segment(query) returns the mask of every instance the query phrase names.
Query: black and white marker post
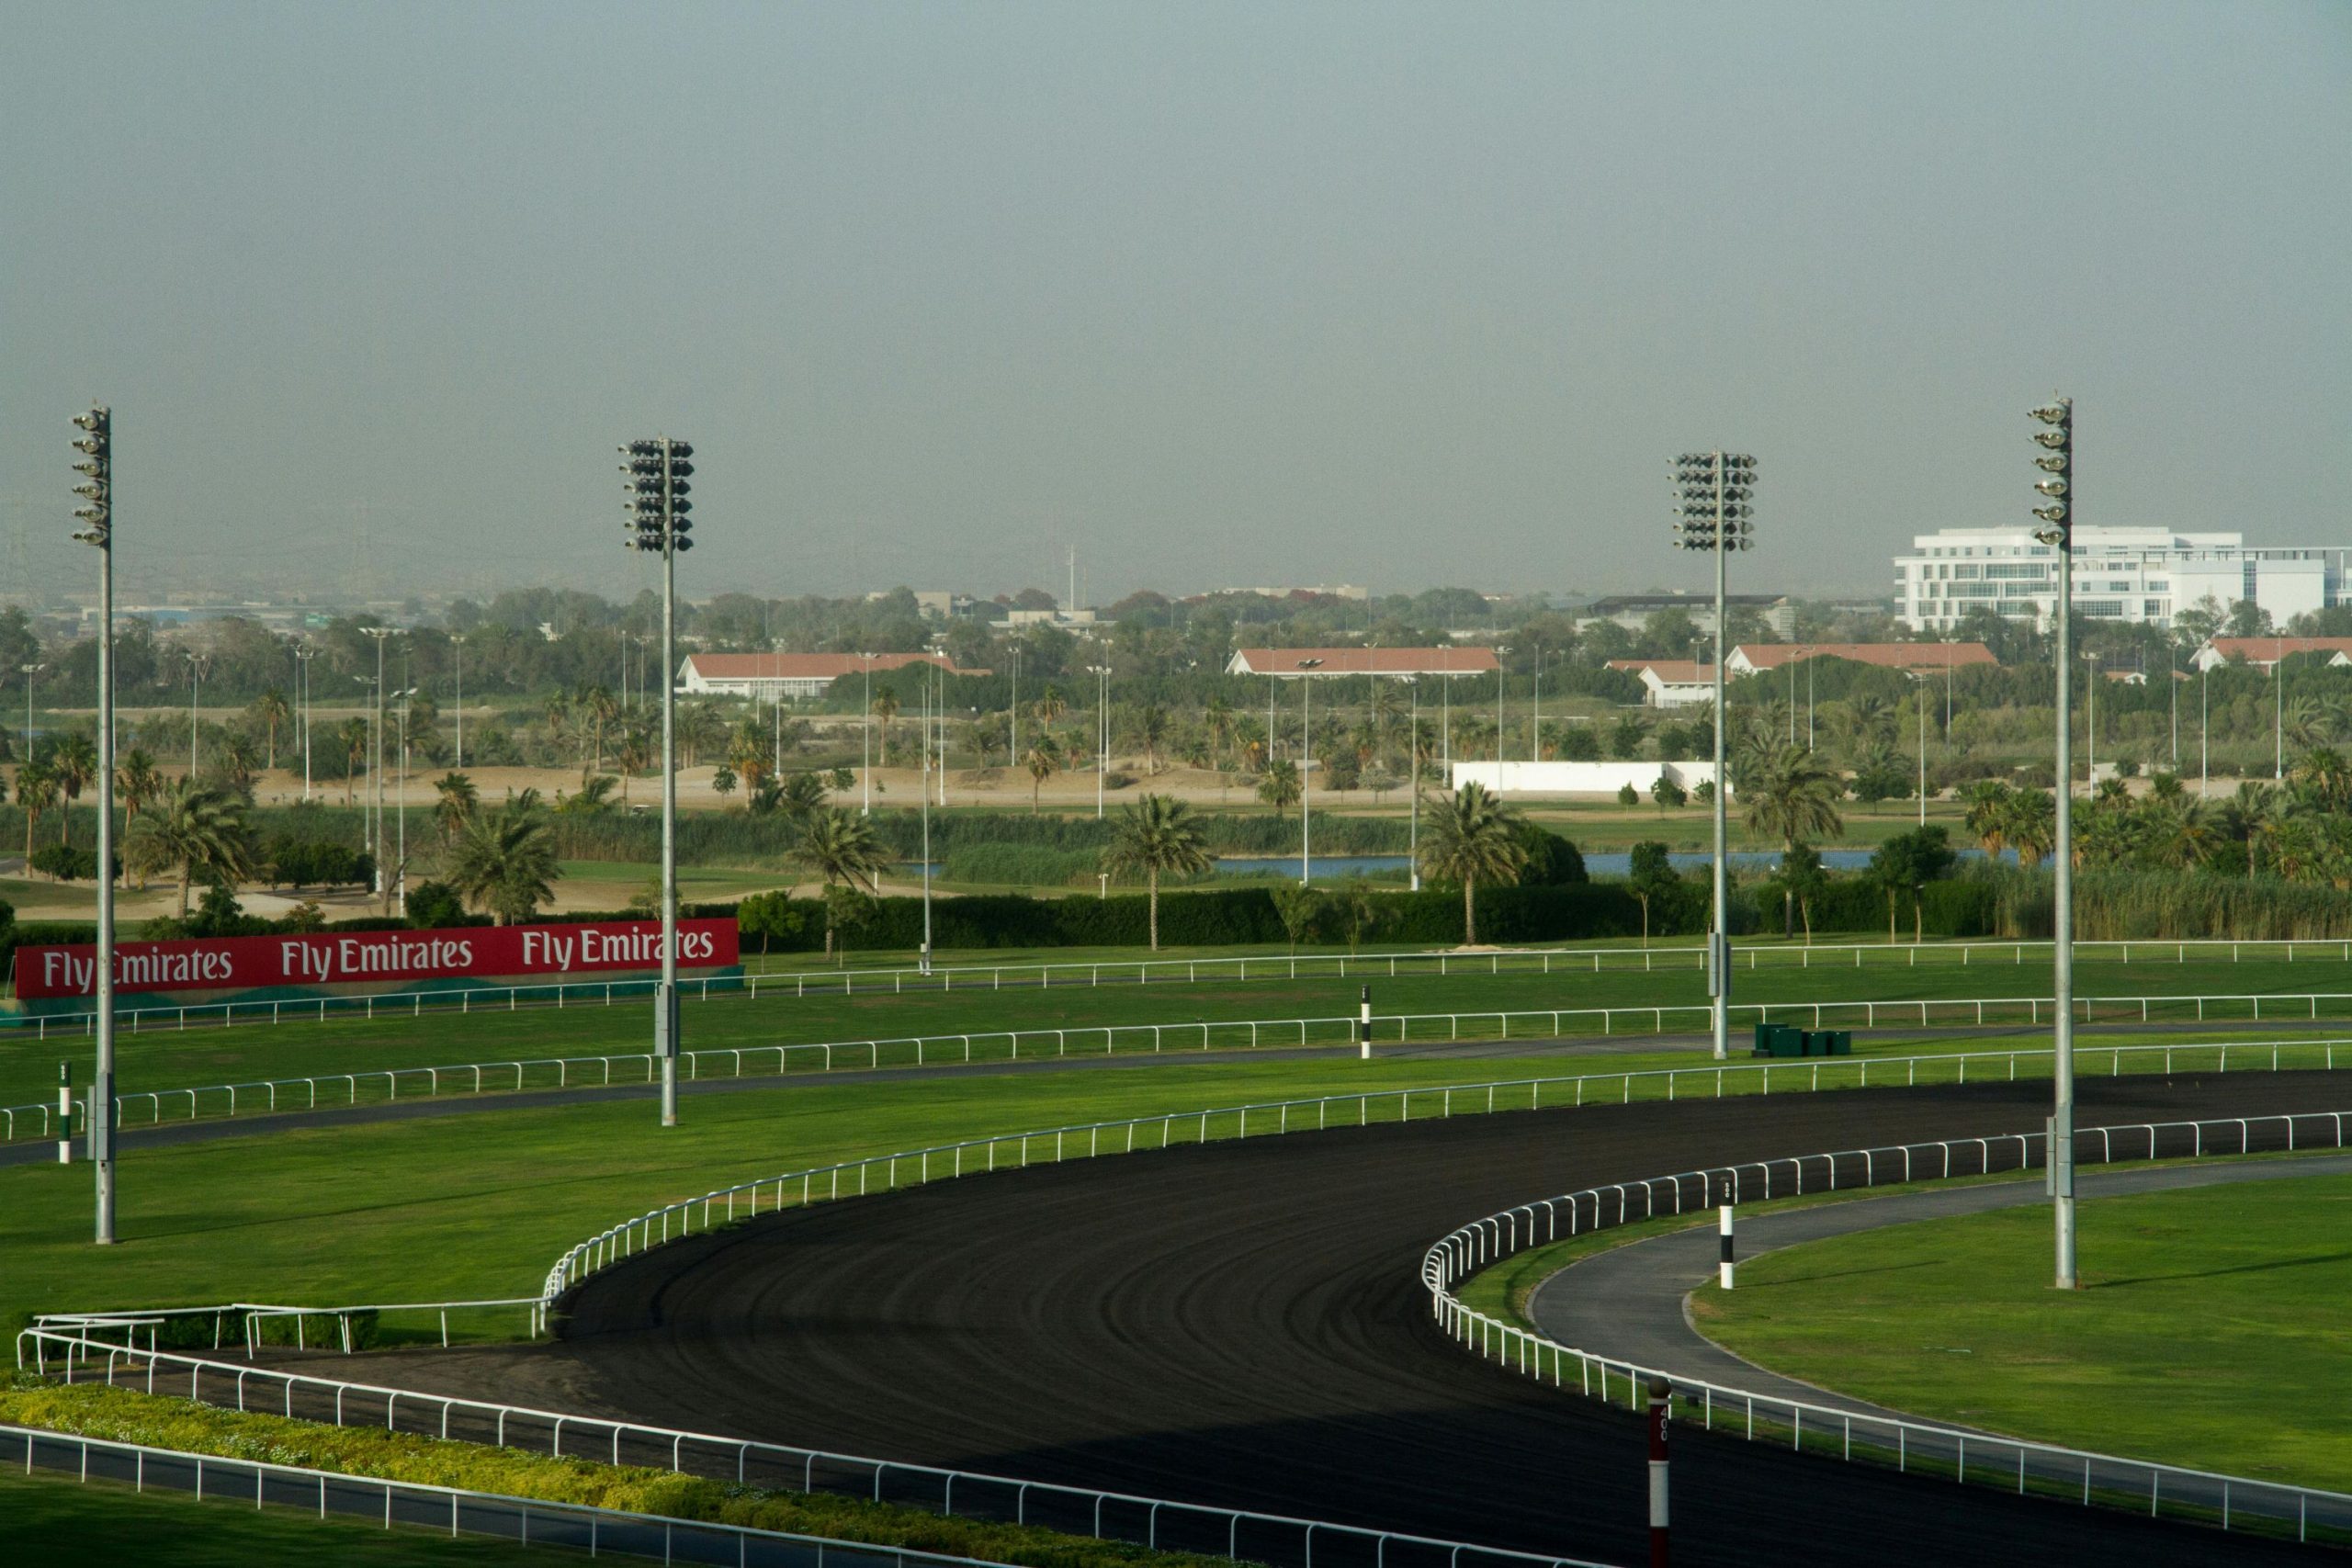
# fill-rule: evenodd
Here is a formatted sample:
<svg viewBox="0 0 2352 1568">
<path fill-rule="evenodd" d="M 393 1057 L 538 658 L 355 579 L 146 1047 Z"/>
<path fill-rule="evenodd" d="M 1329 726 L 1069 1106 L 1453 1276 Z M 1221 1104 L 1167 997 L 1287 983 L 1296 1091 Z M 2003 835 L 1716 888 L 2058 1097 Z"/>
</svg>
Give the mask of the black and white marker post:
<svg viewBox="0 0 2352 1568">
<path fill-rule="evenodd" d="M 1651 1568 L 1668 1568 L 1668 1435 L 1670 1396 L 1669 1384 L 1664 1377 L 1653 1375 L 1647 1385 L 1649 1520 Z"/>
<path fill-rule="evenodd" d="M 59 1136 L 57 1145 L 58 1163 L 69 1166 L 72 1162 L 72 1098 L 70 1063 L 61 1062 L 58 1096 Z"/>
<path fill-rule="evenodd" d="M 1369 994 L 1369 987 L 1366 984 L 1361 989 L 1359 1027 L 1360 1058 L 1366 1060 L 1372 1059 L 1372 1006 Z"/>
<path fill-rule="evenodd" d="M 1719 1231 L 1720 1244 L 1719 1283 L 1722 1290 L 1730 1291 L 1735 1287 L 1735 1210 L 1731 1204 L 1719 1205 Z"/>
</svg>

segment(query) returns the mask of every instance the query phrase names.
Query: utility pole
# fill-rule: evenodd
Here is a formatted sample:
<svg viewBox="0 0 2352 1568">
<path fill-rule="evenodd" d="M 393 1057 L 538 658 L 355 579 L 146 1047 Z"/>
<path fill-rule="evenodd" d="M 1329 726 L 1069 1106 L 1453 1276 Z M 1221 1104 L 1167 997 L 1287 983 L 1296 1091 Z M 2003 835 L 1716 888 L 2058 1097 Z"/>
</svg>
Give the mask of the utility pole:
<svg viewBox="0 0 2352 1568">
<path fill-rule="evenodd" d="M 2073 985 L 2071 717 L 2073 656 L 2071 614 L 2073 502 L 2071 496 L 2072 400 L 2062 397 L 2032 412 L 2032 417 L 2049 428 L 2034 434 L 2043 452 L 2034 462 L 2047 476 L 2034 486 L 2047 501 L 2032 513 L 2045 525 L 2035 530 L 2036 540 L 2057 550 L 2055 742 L 2058 796 L 2054 847 L 2053 997 L 2053 1111 L 2046 1141 L 2048 1189 L 2052 1198 L 2056 1288 L 2077 1288 L 2074 1139 L 2075 1073 L 2072 1007 Z"/>
<path fill-rule="evenodd" d="M 455 694 L 454 705 L 456 731 L 454 766 L 462 769 L 463 763 L 462 649 L 466 639 L 465 634 L 453 634 L 449 638 L 455 651 Z"/>
<path fill-rule="evenodd" d="M 73 421 L 84 434 L 72 444 L 83 456 L 72 466 L 85 478 L 73 489 L 85 502 L 74 513 L 83 525 L 74 536 L 99 551 L 98 729 L 97 921 L 93 997 L 96 1074 L 86 1121 L 89 1152 L 95 1173 L 95 1243 L 104 1246 L 116 1242 L 114 1147 L 116 1128 L 114 987 L 116 951 L 114 852 L 115 752 L 115 705 L 112 623 L 113 599 L 111 433 L 109 407 L 98 403 Z"/>
<path fill-rule="evenodd" d="M 1314 670 L 1323 664 L 1323 659 L 1317 657 L 1297 660 L 1302 681 L 1302 738 L 1298 769 L 1301 790 L 1302 863 L 1301 886 L 1308 886 L 1311 882 L 1311 835 L 1309 804 L 1308 769 L 1311 759 L 1311 686 Z"/>
<path fill-rule="evenodd" d="M 1745 504 L 1753 494 L 1758 464 L 1752 456 L 1716 452 L 1682 454 L 1674 466 L 1679 504 L 1674 526 L 1678 547 L 1712 552 L 1714 565 L 1714 642 L 1712 797 L 1713 923 L 1707 966 L 1713 1057 L 1728 1058 L 1731 955 L 1728 931 L 1727 821 L 1724 706 L 1726 626 L 1726 556 L 1754 547 L 1752 508 Z"/>
<path fill-rule="evenodd" d="M 655 998 L 654 1049 L 662 1063 L 661 1125 L 676 1125 L 676 1077 L 681 1021 L 677 986 L 678 912 L 676 856 L 675 649 L 674 643 L 675 555 L 692 547 L 688 479 L 693 471 L 691 445 L 661 435 L 650 440 L 634 440 L 618 449 L 627 460 L 621 467 L 628 496 L 626 547 L 661 555 L 662 566 L 662 822 L 661 897 L 662 951 L 661 978 Z"/>
</svg>

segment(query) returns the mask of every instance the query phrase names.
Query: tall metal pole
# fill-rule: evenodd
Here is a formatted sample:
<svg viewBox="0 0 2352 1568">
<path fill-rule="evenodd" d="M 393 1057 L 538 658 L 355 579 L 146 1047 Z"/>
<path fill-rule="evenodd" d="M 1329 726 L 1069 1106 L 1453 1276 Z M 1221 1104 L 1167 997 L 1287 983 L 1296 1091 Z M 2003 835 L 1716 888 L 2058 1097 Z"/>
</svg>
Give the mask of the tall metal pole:
<svg viewBox="0 0 2352 1568">
<path fill-rule="evenodd" d="M 1107 770 L 1110 730 L 1107 691 L 1109 665 L 1094 667 L 1098 677 L 1098 725 L 1097 792 L 1098 820 L 1103 817 L 1105 805 L 1104 787 Z"/>
<path fill-rule="evenodd" d="M 199 656 L 190 652 L 188 657 L 191 680 L 191 723 L 190 753 L 187 775 L 191 784 L 198 770 L 198 699 L 203 664 Z"/>
<path fill-rule="evenodd" d="M 26 679 L 25 761 L 30 761 L 34 745 L 33 722 L 33 676 L 45 667 L 45 663 L 28 663 L 20 664 L 19 668 Z"/>
<path fill-rule="evenodd" d="M 674 568 L 678 541 L 674 444 L 665 437 L 661 439 L 662 471 L 662 621 L 663 675 L 662 706 L 662 976 L 657 1000 L 657 1034 L 662 1055 L 662 1126 L 675 1126 L 677 1119 L 676 1087 L 680 1014 L 677 987 L 678 914 L 676 852 L 677 777 L 675 750 Z"/>
<path fill-rule="evenodd" d="M 2275 711 L 2274 728 L 2275 759 L 2274 763 L 2274 781 L 2283 781 L 2283 643 L 2275 639 L 2273 666 Z"/>
<path fill-rule="evenodd" d="M 861 816 L 870 815 L 871 805 L 873 760 L 872 744 L 871 653 L 860 653 L 863 669 L 863 697 L 865 711 L 862 731 L 862 754 L 864 765 L 861 771 L 862 785 Z"/>
<path fill-rule="evenodd" d="M 466 638 L 464 635 L 453 635 L 450 639 L 455 650 L 455 712 L 456 732 L 454 766 L 463 767 L 462 693 L 462 647 Z"/>
<path fill-rule="evenodd" d="M 1303 675 L 1302 680 L 1302 739 L 1299 772 L 1301 789 L 1302 863 L 1301 886 L 1311 884 L 1311 835 L 1309 807 L 1309 764 L 1311 758 L 1311 675 Z"/>
<path fill-rule="evenodd" d="M 1411 715 L 1408 734 L 1408 753 L 1410 778 L 1411 807 L 1408 858 L 1410 891 L 1420 892 L 1421 874 L 1418 856 L 1418 829 L 1419 789 L 1419 744 L 1418 713 L 1418 679 L 1412 679 L 1408 682 L 1411 688 Z"/>
<path fill-rule="evenodd" d="M 112 488 L 110 409 L 97 404 L 74 421 L 86 434 L 73 444 L 85 457 L 74 467 L 89 477 L 74 490 L 89 502 L 74 513 L 85 525 L 75 536 L 99 550 L 98 733 L 98 816 L 96 843 L 97 920 L 93 996 L 96 1071 L 86 1119 L 88 1149 L 95 1178 L 94 1241 L 103 1247 L 116 1241 L 115 1132 L 115 974 L 116 944 L 114 854 L 115 756 L 116 752 L 112 618 L 114 598 L 111 541 Z"/>
<path fill-rule="evenodd" d="M 1713 954 L 1710 968 L 1712 1055 L 1718 1061 L 1729 1056 L 1728 1007 L 1731 985 L 1728 928 L 1727 829 L 1727 782 L 1725 768 L 1726 556 L 1730 547 L 1729 521 L 1724 515 L 1724 454 L 1713 453 L 1716 527 L 1713 554 L 1714 558 L 1714 639 L 1712 815 Z"/>
<path fill-rule="evenodd" d="M 2074 1290 L 2077 1284 L 2073 1136 L 2075 1096 L 2073 1023 L 2072 918 L 2073 828 L 2071 696 L 2073 661 L 2072 598 L 2071 401 L 2061 398 L 2034 415 L 2054 430 L 2037 438 L 2052 454 L 2037 464 L 2055 477 L 2036 486 L 2052 501 L 2035 513 L 2052 526 L 2036 536 L 2058 550 L 2056 597 L 2056 766 L 2058 795 L 2054 848 L 2053 992 L 2053 1107 L 2047 1148 L 2049 1188 L 2052 1198 L 2056 1287 Z"/>
<path fill-rule="evenodd" d="M 926 678 L 923 688 L 924 707 L 922 749 L 922 844 L 923 932 L 920 961 L 921 972 L 927 975 L 931 970 L 933 932 L 931 891 L 932 869 L 929 827 L 930 799 L 930 771 L 932 764 L 932 732 L 931 728 L 933 682 Z"/>
<path fill-rule="evenodd" d="M 385 643 L 395 628 L 373 625 L 360 629 L 376 642 L 378 653 L 372 710 L 373 719 L 372 753 L 369 762 L 374 820 L 371 838 L 377 889 L 382 901 L 384 915 L 391 912 L 392 887 L 385 867 L 383 752 L 384 745 Z"/>
</svg>

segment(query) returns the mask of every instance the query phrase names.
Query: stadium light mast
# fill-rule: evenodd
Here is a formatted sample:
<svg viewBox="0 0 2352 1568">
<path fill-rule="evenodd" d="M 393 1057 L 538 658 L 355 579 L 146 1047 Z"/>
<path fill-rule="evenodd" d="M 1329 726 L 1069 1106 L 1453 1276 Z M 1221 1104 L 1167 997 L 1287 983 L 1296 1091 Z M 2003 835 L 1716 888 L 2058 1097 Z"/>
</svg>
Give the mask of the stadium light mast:
<svg viewBox="0 0 2352 1568">
<path fill-rule="evenodd" d="M 626 547 L 661 555 L 662 563 L 662 836 L 661 878 L 662 976 L 655 996 L 654 1050 L 662 1064 L 661 1125 L 676 1125 L 676 1071 L 681 1042 L 677 984 L 678 910 L 676 852 L 675 682 L 675 557 L 692 547 L 689 491 L 692 448 L 688 443 L 661 436 L 632 441 L 619 448 L 628 499 Z"/>
<path fill-rule="evenodd" d="M 2043 525 L 2033 531 L 2039 542 L 2058 551 L 2056 595 L 2056 771 L 2059 794 L 2054 841 L 2053 1004 L 2053 1110 L 2047 1140 L 2048 1179 L 2053 1208 L 2056 1288 L 2077 1288 L 2074 1136 L 2075 1074 L 2072 1004 L 2073 985 L 2071 720 L 2072 649 L 2071 613 L 2073 502 L 2071 495 L 2072 400 L 2060 396 L 2030 415 L 2046 427 L 2033 436 L 2043 451 L 2034 463 L 2046 476 L 2033 487 L 2046 499 L 2032 513 Z"/>
<path fill-rule="evenodd" d="M 387 639 L 397 633 L 398 628 L 377 625 L 358 628 L 375 642 L 377 649 L 377 672 L 373 679 L 371 697 L 373 724 L 372 754 L 369 762 L 374 818 L 370 842 L 376 888 L 381 898 L 383 915 L 390 916 L 392 911 L 391 882 L 385 870 L 383 751 L 385 748 L 384 723 L 384 651 Z"/>
<path fill-rule="evenodd" d="M 1707 966 L 1713 1055 L 1719 1060 L 1728 1058 L 1731 958 L 1728 935 L 1727 780 L 1725 775 L 1724 671 L 1727 640 L 1725 558 L 1731 553 L 1754 547 L 1751 499 L 1758 468 L 1754 456 L 1713 452 L 1681 454 L 1673 465 L 1678 505 L 1674 527 L 1677 548 L 1712 552 L 1714 562 L 1714 640 L 1712 810 L 1713 827 L 1713 921 Z"/>
<path fill-rule="evenodd" d="M 74 417 L 73 423 L 83 433 L 72 445 L 81 456 L 72 467 L 85 477 L 73 490 L 84 502 L 74 513 L 82 526 L 73 536 L 98 550 L 100 604 L 97 665 L 98 730 L 97 915 L 93 999 L 96 1071 L 86 1118 L 88 1149 L 95 1174 L 95 1244 L 105 1246 L 116 1242 L 114 1144 L 116 1128 L 114 976 L 116 945 L 113 817 L 115 795 L 115 729 L 112 621 L 111 477 L 110 408 L 99 403 Z"/>
</svg>

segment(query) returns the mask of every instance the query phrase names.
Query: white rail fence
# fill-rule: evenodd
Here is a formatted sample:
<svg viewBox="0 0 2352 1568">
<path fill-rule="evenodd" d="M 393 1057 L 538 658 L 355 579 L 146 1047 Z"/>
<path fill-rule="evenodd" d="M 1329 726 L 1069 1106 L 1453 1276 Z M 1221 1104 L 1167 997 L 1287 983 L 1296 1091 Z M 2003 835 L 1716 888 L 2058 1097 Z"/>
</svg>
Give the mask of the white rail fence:
<svg viewBox="0 0 2352 1568">
<path fill-rule="evenodd" d="M 869 994 L 1314 978 L 1351 978 L 1704 970 L 1703 948 L 1679 946 L 1506 949 L 1484 953 L 1452 951 L 1062 962 L 771 973 L 682 980 L 682 997 L 696 1000 Z M 650 998 L 655 981 L 639 979 L 138 1007 L 117 1006 L 117 1022 L 133 1032 L 421 1017 L 425 1010 L 462 1014 L 614 1004 Z M 1735 950 L 1735 965 L 1751 969 L 2022 964 L 2028 955 L 2046 953 L 2048 940 L 1743 945 Z M 2078 959 L 2186 964 L 2191 957 L 2227 962 L 2352 962 L 2352 940 L 2143 940 L 2075 942 Z M 0 1033 L 13 1029 L 40 1039 L 93 1031 L 92 1013 L 0 1015 Z"/>
<path fill-rule="evenodd" d="M 1357 1016 L 1085 1025 L 730 1047 L 682 1053 L 683 1076 L 688 1079 L 1060 1058 L 1080 1055 L 1351 1045 L 1356 1042 Z M 654 1082 L 658 1058 L 647 1052 L 382 1068 L 124 1093 L 116 1097 L 118 1125 L 131 1127 L 222 1116 L 318 1110 L 337 1108 L 409 1099 Z M 1406 1044 L 1556 1038 L 1574 1032 L 1602 1036 L 1668 1032 L 1669 1020 L 1697 1028 L 1709 1014 L 1706 1003 L 1610 1008 L 1466 1010 L 1377 1014 L 1373 1021 L 1375 1043 Z M 2054 1014 L 2047 996 L 1735 1004 L 1734 1022 L 1952 1027 L 2041 1023 Z M 2075 1014 L 2081 1022 L 2278 1022 L 2352 1017 L 2349 993 L 2077 997 Z M 0 1142 L 58 1138 L 55 1106 L 47 1102 L 0 1107 Z M 75 1100 L 73 1133 L 87 1131 L 87 1101 Z"/>
<path fill-rule="evenodd" d="M 2038 1168 L 2046 1162 L 2046 1134 L 2026 1133 L 1793 1156 L 1607 1184 L 1515 1206 L 1465 1224 L 1435 1243 L 1423 1258 L 1421 1276 L 1439 1325 L 1476 1354 L 1538 1382 L 1642 1409 L 1649 1379 L 1667 1375 L 1676 1395 L 1706 1428 L 1846 1460 L 1866 1460 L 1972 1483 L 2218 1524 L 2224 1529 L 2256 1528 L 2302 1540 L 2352 1536 L 2352 1495 L 2176 1466 L 1804 1402 L 1679 1376 L 1564 1345 L 1463 1303 L 1455 1290 L 1466 1278 L 1523 1250 L 1631 1223 L 1781 1197 Z M 2316 1112 L 2084 1129 L 2076 1133 L 2076 1157 L 2083 1163 L 2186 1158 L 2346 1147 L 2346 1111 Z"/>
<path fill-rule="evenodd" d="M 479 1442 L 554 1456 L 646 1467 L 778 1491 L 835 1493 L 956 1517 L 1008 1522 L 1287 1568 L 1605 1568 L 1584 1560 L 1516 1551 L 1328 1522 L 856 1456 L 349 1382 L 187 1356 L 101 1340 L 102 1324 L 72 1329 L 28 1328 L 17 1335 L 18 1364 L 68 1382 L 96 1382 L 264 1414 Z"/>
<path fill-rule="evenodd" d="M 295 1511 L 320 1519 L 346 1518 L 393 1529 L 488 1537 L 531 1547 L 572 1549 L 595 1556 L 612 1552 L 673 1562 L 732 1564 L 737 1568 L 995 1568 L 978 1560 L 878 1544 L 472 1491 L 139 1445 L 23 1427 L 0 1426 L 0 1461 L 30 1475 L 40 1472 L 128 1484 L 138 1492 L 166 1491 L 221 1504 Z"/>
</svg>

